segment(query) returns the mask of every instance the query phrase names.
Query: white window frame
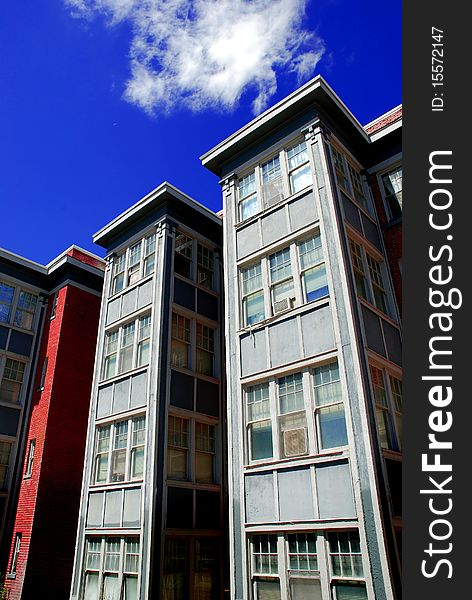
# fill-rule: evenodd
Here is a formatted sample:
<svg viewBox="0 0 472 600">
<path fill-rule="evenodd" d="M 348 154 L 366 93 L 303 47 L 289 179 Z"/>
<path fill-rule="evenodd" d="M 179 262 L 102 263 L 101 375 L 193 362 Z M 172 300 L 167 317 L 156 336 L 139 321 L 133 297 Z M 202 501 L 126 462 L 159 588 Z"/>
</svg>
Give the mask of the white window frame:
<svg viewBox="0 0 472 600">
<path fill-rule="evenodd" d="M 103 347 L 103 351 L 101 373 L 101 382 L 123 375 L 135 369 L 148 366 L 151 352 L 151 343 L 150 339 L 152 323 L 152 319 L 150 313 L 146 313 L 138 316 L 116 327 L 105 332 L 105 337 Z M 149 340 L 148 363 L 139 364 L 139 351 L 140 345 Z M 131 368 L 123 370 L 122 358 L 124 350 L 130 350 L 131 356 Z M 125 346 L 122 344 L 125 340 L 125 331 L 133 324 L 134 328 L 132 343 Z M 113 374 L 106 375 L 107 367 L 107 359 L 115 354 L 115 367 Z M 140 334 L 144 323 L 149 321 L 148 325 L 149 329 L 149 337 L 140 338 Z M 113 336 L 116 341 L 116 348 L 109 352 L 109 341 Z"/>
<path fill-rule="evenodd" d="M 137 582 L 138 597 L 139 595 L 141 560 L 142 550 L 140 536 L 131 535 L 125 536 L 118 535 L 96 536 L 86 536 L 84 545 L 83 572 L 80 597 L 84 597 L 87 573 L 95 573 L 98 577 L 97 586 L 99 593 L 98 597 L 103 598 L 105 577 L 108 574 L 117 575 L 117 588 L 119 591 L 119 599 L 124 598 L 125 588 L 125 581 L 127 577 L 136 578 Z M 99 543 L 99 551 L 91 553 L 98 559 L 98 567 L 88 567 L 88 560 L 89 553 L 88 548 L 89 541 Z M 107 555 L 113 555 L 118 557 L 118 569 L 108 568 L 106 563 Z M 127 568 L 127 556 L 138 557 L 135 572 Z M 107 543 L 119 543 L 118 552 L 107 553 Z M 135 551 L 131 553 L 127 552 L 127 543 L 133 544 L 132 549 Z M 139 545 L 136 553 L 136 541 Z"/>
<path fill-rule="evenodd" d="M 21 532 L 16 532 L 15 537 L 14 550 L 13 548 L 12 559 L 9 574 L 14 575 L 16 574 L 18 561 L 19 556 L 21 548 L 22 534 Z"/>
<path fill-rule="evenodd" d="M 124 482 L 141 481 L 144 477 L 146 457 L 146 445 L 145 440 L 147 432 L 147 415 L 143 413 L 122 419 L 116 419 L 110 422 L 100 424 L 95 427 L 94 438 L 94 446 L 91 479 L 91 486 L 100 486 L 112 484 L 118 482 Z M 125 450 L 125 456 L 124 479 L 113 479 L 113 457 L 115 452 L 119 452 Z M 138 476 L 133 476 L 133 458 L 136 449 L 144 445 L 143 474 Z M 144 429 L 140 427 L 139 431 L 144 431 L 144 443 L 140 444 L 134 444 L 134 435 L 135 431 L 134 424 L 141 421 L 143 417 L 146 419 Z M 115 448 L 116 433 L 123 424 L 126 424 L 126 447 Z M 106 459 L 106 476 L 105 481 L 98 481 L 98 473 L 99 457 L 103 455 Z M 106 430 L 109 432 L 107 448 L 99 452 L 99 433 Z"/>
<path fill-rule="evenodd" d="M 312 166 L 310 158 L 310 144 L 303 137 L 284 145 L 279 151 L 271 152 L 249 170 L 244 171 L 239 175 L 236 187 L 237 201 L 237 215 L 236 222 L 243 222 L 281 202 L 294 195 L 309 189 L 313 184 L 313 180 L 306 186 L 296 191 L 292 191 L 291 176 L 297 171 L 308 166 L 312 175 Z M 307 156 L 302 163 L 290 166 L 289 152 L 304 144 L 305 144 Z M 264 170 L 271 162 L 278 160 L 279 165 L 278 170 L 280 175 L 264 183 Z M 241 195 L 242 184 L 251 176 L 254 176 L 254 186 L 246 195 Z M 255 197 L 256 207 L 248 216 L 244 215 L 243 203 L 253 200 Z M 267 190 L 266 186 L 272 183 L 276 181 L 277 193 L 267 198 Z"/>
<path fill-rule="evenodd" d="M 170 348 L 170 367 L 177 370 L 190 371 L 197 374 L 202 377 L 207 377 L 213 379 L 217 379 L 217 362 L 215 352 L 215 342 L 217 331 L 216 326 L 201 319 L 193 318 L 177 310 L 173 310 L 171 317 Z M 187 366 L 181 366 L 173 363 L 172 350 L 172 344 L 174 341 L 180 344 L 185 344 L 187 348 L 187 354 L 188 362 Z M 198 351 L 204 352 L 210 355 L 212 359 L 212 373 L 209 374 L 199 370 Z M 177 335 L 182 326 L 178 325 L 181 320 L 184 324 L 183 330 L 186 335 L 182 338 Z M 203 334 L 206 330 L 212 334 L 209 337 L 204 335 L 200 337 L 199 333 L 200 327 Z M 199 345 L 199 341 L 208 341 L 208 346 Z M 184 325 L 189 323 L 189 329 Z"/>
<path fill-rule="evenodd" d="M 146 235 L 126 248 L 115 256 L 113 262 L 110 293 L 111 296 L 121 293 L 127 288 L 139 283 L 144 278 L 149 277 L 154 273 L 156 261 L 157 244 L 156 233 L 153 232 Z M 136 262 L 131 263 L 133 249 L 139 248 L 139 258 Z M 153 266 L 149 273 L 146 273 L 147 266 L 151 262 Z M 117 283 L 122 275 L 122 281 L 121 288 Z M 135 279 L 131 282 L 131 276 Z"/>
</svg>

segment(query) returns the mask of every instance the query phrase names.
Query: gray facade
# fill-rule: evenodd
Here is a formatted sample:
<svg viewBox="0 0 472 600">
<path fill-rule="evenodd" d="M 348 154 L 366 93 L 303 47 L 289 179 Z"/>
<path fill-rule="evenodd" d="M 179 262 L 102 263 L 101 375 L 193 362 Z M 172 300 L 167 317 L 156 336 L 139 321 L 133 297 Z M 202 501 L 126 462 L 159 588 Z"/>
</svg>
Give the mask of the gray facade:
<svg viewBox="0 0 472 600">
<path fill-rule="evenodd" d="M 164 599 L 221 598 L 225 584 L 223 566 L 226 551 L 223 522 L 225 477 L 222 379 L 221 280 L 220 252 L 222 231 L 221 219 L 166 182 L 97 233 L 93 240 L 107 249 L 107 261 L 89 425 L 82 496 L 71 599 Z"/>
<path fill-rule="evenodd" d="M 317 77 L 201 157 L 204 165 L 220 177 L 223 191 L 226 320 L 230 525 L 230 586 L 232 599 L 392 599 L 398 594 L 399 553 L 394 535 L 402 523 L 392 499 L 392 485 L 399 485 L 398 470 L 390 478 L 387 461 L 401 466 L 401 343 L 397 309 L 375 210 L 365 176 L 367 170 L 398 153 L 396 132 L 392 143 L 380 135 L 373 141 L 322 79 Z"/>
</svg>

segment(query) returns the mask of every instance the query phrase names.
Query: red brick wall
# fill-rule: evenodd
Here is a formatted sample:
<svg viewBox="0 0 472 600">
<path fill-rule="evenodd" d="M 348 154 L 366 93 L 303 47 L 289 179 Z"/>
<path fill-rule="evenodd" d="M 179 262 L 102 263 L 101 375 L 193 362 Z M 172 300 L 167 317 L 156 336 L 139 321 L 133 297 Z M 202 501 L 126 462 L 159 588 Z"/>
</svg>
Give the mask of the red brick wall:
<svg viewBox="0 0 472 600">
<path fill-rule="evenodd" d="M 29 449 L 29 440 L 36 439 L 32 478 L 22 480 L 13 535 L 19 532 L 23 533 L 15 580 L 7 580 L 11 600 L 25 600 L 42 597 L 58 600 L 69 598 L 81 486 L 89 404 L 100 306 L 100 298 L 73 286 L 66 286 L 59 291 L 56 317 L 49 321 L 50 305 L 46 318 L 32 399 L 32 409 L 26 448 Z M 48 356 L 48 368 L 43 392 L 37 391 L 40 383 L 43 361 Z M 12 538 L 9 563 L 10 567 L 14 542 Z M 23 471 L 27 465 L 25 456 Z"/>
<path fill-rule="evenodd" d="M 68 251 L 68 255 L 85 264 L 104 270 L 105 266 L 104 261 L 93 257 L 83 252 L 77 248 L 73 247 Z"/>
<path fill-rule="evenodd" d="M 370 177 L 370 185 L 373 195 L 376 209 L 385 245 L 388 262 L 392 278 L 395 295 L 401 317 L 402 311 L 402 275 L 400 269 L 399 262 L 402 258 L 402 221 L 393 224 L 389 224 L 388 217 L 377 178 L 375 174 Z"/>
</svg>

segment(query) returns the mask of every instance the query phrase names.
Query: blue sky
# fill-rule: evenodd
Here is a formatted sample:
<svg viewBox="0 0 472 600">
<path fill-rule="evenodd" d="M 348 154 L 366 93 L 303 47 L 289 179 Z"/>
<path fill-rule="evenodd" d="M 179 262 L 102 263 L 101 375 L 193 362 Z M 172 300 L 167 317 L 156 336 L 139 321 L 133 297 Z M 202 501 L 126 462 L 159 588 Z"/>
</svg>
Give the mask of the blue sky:
<svg viewBox="0 0 472 600">
<path fill-rule="evenodd" d="M 91 243 L 92 234 L 166 179 L 215 211 L 222 207 L 217 178 L 202 168 L 198 157 L 254 117 L 257 112 L 278 101 L 316 74 L 322 74 L 363 125 L 401 102 L 401 3 L 355 0 L 167 0 L 19 0 L 1 5 L 0 14 L 0 246 L 44 264 L 73 243 L 102 255 L 104 251 Z"/>
</svg>

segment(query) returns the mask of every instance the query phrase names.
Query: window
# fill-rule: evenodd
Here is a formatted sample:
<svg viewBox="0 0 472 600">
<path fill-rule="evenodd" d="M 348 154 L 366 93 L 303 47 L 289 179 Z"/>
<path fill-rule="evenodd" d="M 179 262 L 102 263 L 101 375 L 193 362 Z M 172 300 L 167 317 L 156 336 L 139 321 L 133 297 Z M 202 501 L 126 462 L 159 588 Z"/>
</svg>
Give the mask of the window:
<svg viewBox="0 0 472 600">
<path fill-rule="evenodd" d="M 81 596 L 84 600 L 96 600 L 102 598 L 109 600 L 138 600 L 138 577 L 140 549 L 140 540 L 136 537 L 124 537 L 86 538 L 84 568 L 85 572 L 84 583 L 84 590 Z"/>
<path fill-rule="evenodd" d="M 125 325 L 114 331 L 106 333 L 105 338 L 102 375 L 102 379 L 107 379 L 128 371 L 134 368 L 144 366 L 149 363 L 150 343 L 151 321 L 150 315 L 144 315 Z"/>
<path fill-rule="evenodd" d="M 269 267 L 272 303 L 274 314 L 278 312 L 282 309 L 288 308 L 294 305 L 295 300 L 294 293 L 294 285 L 292 273 L 290 254 L 290 248 L 286 248 L 268 256 Z"/>
<path fill-rule="evenodd" d="M 263 258 L 258 262 L 241 269 L 240 279 L 242 304 L 241 319 L 243 326 L 249 326 L 266 319 L 266 306 L 272 306 L 272 315 L 276 315 L 299 305 L 326 297 L 329 293 L 326 270 L 320 236 L 319 232 L 314 232 L 310 238 L 299 240 L 295 240 L 287 247 L 281 249 Z"/>
<path fill-rule="evenodd" d="M 309 152 L 305 141 L 301 141 L 290 148 L 282 150 L 269 160 L 258 166 L 250 173 L 240 178 L 238 187 L 239 203 L 239 219 L 243 221 L 253 216 L 263 209 L 274 205 L 283 199 L 288 194 L 294 194 L 312 185 L 311 169 L 309 161 Z"/>
<path fill-rule="evenodd" d="M 333 577 L 346 578 L 362 578 L 364 574 L 363 572 L 362 557 L 358 532 L 332 532 L 328 534 L 331 568 Z"/>
<path fill-rule="evenodd" d="M 191 333 L 191 320 L 173 312 L 172 319 L 172 329 L 171 352 L 171 365 L 180 368 L 190 368 Z"/>
<path fill-rule="evenodd" d="M 146 419 L 145 414 L 132 418 L 97 427 L 95 439 L 95 449 L 93 483 L 104 483 L 128 481 L 142 478 L 144 470 L 144 461 L 146 426 Z"/>
<path fill-rule="evenodd" d="M 358 295 L 367 300 L 368 300 L 367 283 L 364 267 L 362 252 L 361 246 L 352 240 L 350 240 L 349 243 L 351 252 L 351 256 L 357 293 Z"/>
<path fill-rule="evenodd" d="M 21 328 L 31 330 L 33 326 L 33 322 L 38 299 L 38 295 L 24 290 L 18 289 L 3 282 L 0 282 L 0 322 L 6 323 L 10 323 L 13 315 L 13 326 Z"/>
<path fill-rule="evenodd" d="M 214 465 L 215 457 L 215 426 L 190 419 L 169 415 L 168 420 L 167 471 L 168 479 L 188 481 L 194 481 L 198 483 L 214 483 L 215 479 Z"/>
<path fill-rule="evenodd" d="M 371 364 L 370 370 L 373 394 L 375 405 L 377 427 L 380 444 L 382 448 L 394 450 L 399 450 L 401 446 L 402 424 L 402 383 L 400 379 Z"/>
<path fill-rule="evenodd" d="M 284 459 L 341 447 L 348 444 L 346 425 L 338 362 L 335 360 L 302 372 L 295 373 L 246 387 L 244 391 L 246 428 L 247 432 L 247 459 L 252 462 L 274 457 L 274 440 L 278 437 L 279 458 Z M 307 418 L 310 414 L 314 428 L 314 446 L 310 447 Z"/>
<path fill-rule="evenodd" d="M 249 452 L 250 460 L 258 460 L 273 457 L 272 428 L 270 414 L 269 383 L 264 383 L 246 388 L 245 394 L 246 400 L 246 415 L 248 431 L 249 447 Z"/>
<path fill-rule="evenodd" d="M 261 165 L 262 196 L 265 206 L 270 206 L 280 201 L 283 197 L 283 186 L 280 162 L 279 156 L 276 156 L 267 162 Z"/>
<path fill-rule="evenodd" d="M 196 371 L 209 376 L 213 376 L 214 372 L 214 330 L 197 322 L 196 325 Z"/>
<path fill-rule="evenodd" d="M 213 271 L 214 265 L 213 252 L 208 248 L 198 243 L 197 246 L 197 283 L 208 289 L 213 289 Z"/>
<path fill-rule="evenodd" d="M 7 283 L 0 282 L 0 322 L 10 323 L 11 310 L 14 298 L 15 288 L 6 284 Z"/>
<path fill-rule="evenodd" d="M 117 293 L 124 289 L 125 272 L 126 258 L 126 252 L 116 257 L 114 264 L 114 274 L 113 281 L 112 294 Z"/>
<path fill-rule="evenodd" d="M 300 263 L 303 292 L 306 302 L 309 302 L 328 295 L 328 288 L 326 272 L 320 235 L 318 234 L 307 240 L 300 242 L 298 246 Z"/>
<path fill-rule="evenodd" d="M 373 289 L 373 294 L 375 306 L 384 313 L 388 314 L 387 301 L 381 270 L 381 264 L 375 259 L 371 255 L 367 254 L 367 260 L 370 277 Z"/>
<path fill-rule="evenodd" d="M 331 146 L 335 171 L 336 177 L 338 183 L 346 192 L 350 193 L 349 179 L 346 165 L 343 154 L 333 146 Z"/>
<path fill-rule="evenodd" d="M 369 210 L 368 203 L 366 196 L 364 192 L 362 183 L 361 176 L 358 170 L 349 163 L 348 164 L 348 168 L 352 185 L 353 194 L 356 201 L 361 206 L 367 211 Z"/>
<path fill-rule="evenodd" d="M 195 424 L 195 481 L 202 483 L 213 483 L 214 479 L 215 438 L 215 426 L 197 422 Z"/>
<path fill-rule="evenodd" d="M 240 219 L 243 220 L 248 219 L 259 211 L 258 197 L 256 187 L 256 180 L 255 172 L 253 172 L 248 175 L 239 181 L 239 209 Z"/>
<path fill-rule="evenodd" d="M 193 241 L 191 238 L 181 233 L 177 233 L 175 240 L 175 249 L 174 268 L 175 272 L 187 278 L 192 278 Z"/>
<path fill-rule="evenodd" d="M 4 491 L 6 488 L 10 457 L 12 444 L 4 441 L 0 441 L 0 491 Z"/>
<path fill-rule="evenodd" d="M 167 475 L 169 479 L 188 480 L 188 464 L 189 442 L 189 420 L 174 416 L 169 415 L 168 422 L 168 438 L 167 461 Z"/>
<path fill-rule="evenodd" d="M 382 185 L 388 212 L 391 220 L 395 220 L 402 217 L 402 166 L 398 166 L 393 169 L 381 175 Z"/>
<path fill-rule="evenodd" d="M 126 287 L 132 285 L 141 279 L 153 273 L 155 266 L 156 238 L 155 233 L 145 237 L 114 258 L 112 285 L 111 294 L 119 293 Z"/>
<path fill-rule="evenodd" d="M 262 279 L 261 262 L 247 268 L 242 271 L 242 285 L 243 303 L 244 321 L 246 325 L 251 325 L 265 319 L 264 299 L 264 295 Z"/>
<path fill-rule="evenodd" d="M 278 575 L 278 562 L 277 539 L 276 535 L 257 535 L 252 538 L 253 573 L 257 575 L 265 575 L 269 574 L 274 575 Z"/>
<path fill-rule="evenodd" d="M 307 429 L 305 408 L 304 404 L 303 381 L 301 373 L 291 375 L 277 379 L 277 385 L 279 405 L 279 423 L 281 458 L 286 458 L 298 456 L 308 453 Z"/>
<path fill-rule="evenodd" d="M 6 358 L 3 374 L 0 384 L 0 400 L 15 403 L 19 401 L 22 384 L 26 365 L 22 362 L 8 358 Z"/>
<path fill-rule="evenodd" d="M 33 440 L 30 440 L 27 458 L 25 473 L 24 477 L 27 478 L 31 477 L 32 473 L 34 457 L 35 451 L 36 439 L 31 439 Z"/>
<path fill-rule="evenodd" d="M 318 573 L 318 562 L 316 546 L 316 534 L 301 534 L 288 535 L 288 546 L 289 568 L 292 573 L 296 572 L 301 573 Z"/>
<path fill-rule="evenodd" d="M 44 357 L 43 363 L 39 387 L 39 391 L 43 391 L 44 389 L 47 371 L 48 363 L 48 357 Z"/>
<path fill-rule="evenodd" d="M 137 359 L 137 367 L 149 364 L 150 337 L 151 327 L 151 319 L 150 315 L 139 318 L 138 352 Z"/>
<path fill-rule="evenodd" d="M 19 555 L 21 547 L 21 543 L 22 535 L 21 533 L 16 533 L 15 540 L 14 548 L 13 552 L 11 565 L 10 570 L 11 575 L 16 573 L 16 572 Z"/>
<path fill-rule="evenodd" d="M 55 318 L 56 316 L 57 307 L 58 301 L 58 292 L 56 292 L 53 297 L 52 301 L 52 305 L 50 317 L 51 320 Z"/>
<path fill-rule="evenodd" d="M 307 147 L 304 141 L 287 150 L 288 167 L 289 173 L 290 189 L 293 194 L 307 187 L 312 184 L 312 180 Z"/>
<path fill-rule="evenodd" d="M 338 363 L 336 361 L 314 368 L 315 420 L 320 449 L 327 449 L 347 445 L 348 441 L 347 436 L 343 403 L 342 397 Z"/>
</svg>

